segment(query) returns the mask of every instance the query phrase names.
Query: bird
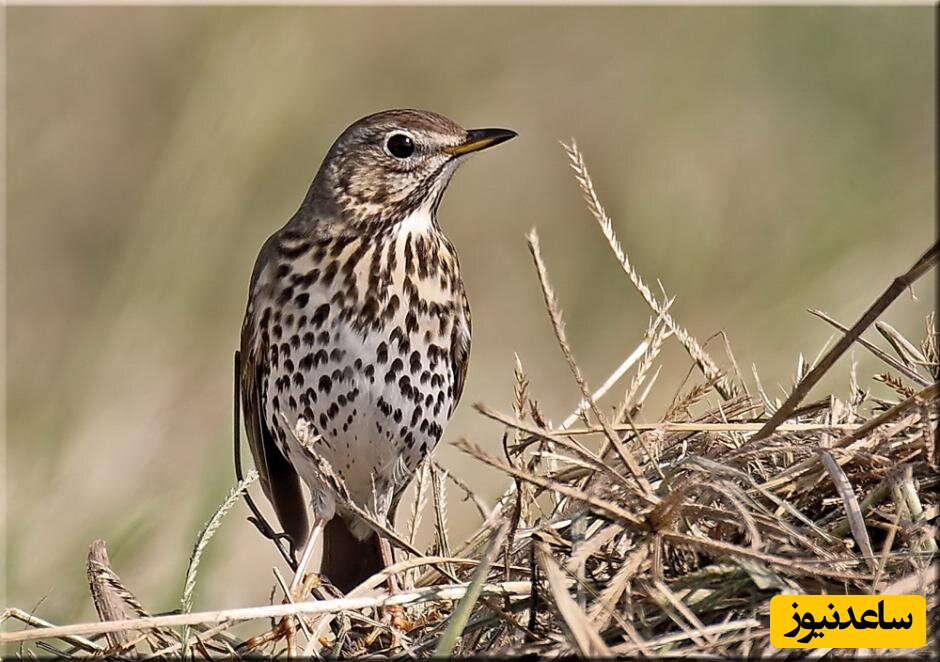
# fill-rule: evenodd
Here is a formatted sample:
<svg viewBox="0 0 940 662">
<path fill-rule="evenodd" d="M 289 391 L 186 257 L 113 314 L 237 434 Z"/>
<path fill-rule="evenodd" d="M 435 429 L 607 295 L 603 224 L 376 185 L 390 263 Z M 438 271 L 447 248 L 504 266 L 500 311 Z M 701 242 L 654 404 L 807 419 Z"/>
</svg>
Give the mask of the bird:
<svg viewBox="0 0 940 662">
<path fill-rule="evenodd" d="M 344 594 L 394 561 L 389 542 L 348 504 L 352 503 L 383 523 L 393 523 L 397 504 L 420 465 L 436 446 L 463 392 L 471 343 L 471 316 L 455 248 L 442 231 L 436 214 L 455 169 L 474 153 L 516 137 L 514 130 L 489 128 L 467 130 L 444 116 L 427 110 L 397 109 L 375 113 L 350 124 L 331 145 L 296 213 L 263 243 L 252 270 L 240 341 L 239 383 L 247 437 L 263 492 L 272 505 L 297 564 L 291 591 L 300 588 L 318 536 L 323 535 L 321 573 Z"/>
</svg>

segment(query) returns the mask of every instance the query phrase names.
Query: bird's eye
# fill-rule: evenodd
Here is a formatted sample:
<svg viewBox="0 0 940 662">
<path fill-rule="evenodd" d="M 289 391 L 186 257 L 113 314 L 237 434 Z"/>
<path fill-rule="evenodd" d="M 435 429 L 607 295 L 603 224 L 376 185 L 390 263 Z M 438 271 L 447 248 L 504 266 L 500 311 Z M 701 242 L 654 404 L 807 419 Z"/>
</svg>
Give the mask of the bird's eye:
<svg viewBox="0 0 940 662">
<path fill-rule="evenodd" d="M 411 137 L 403 133 L 394 133 L 386 140 L 386 148 L 387 152 L 396 158 L 403 159 L 407 158 L 413 154 L 415 149 L 414 143 Z"/>
</svg>

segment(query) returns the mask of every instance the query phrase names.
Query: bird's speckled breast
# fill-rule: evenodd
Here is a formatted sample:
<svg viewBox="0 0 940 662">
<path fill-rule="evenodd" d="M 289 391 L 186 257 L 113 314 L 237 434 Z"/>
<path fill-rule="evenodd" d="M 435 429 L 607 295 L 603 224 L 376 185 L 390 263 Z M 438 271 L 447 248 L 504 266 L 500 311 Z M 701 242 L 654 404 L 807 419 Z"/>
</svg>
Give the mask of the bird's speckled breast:
<svg viewBox="0 0 940 662">
<path fill-rule="evenodd" d="M 290 430 L 307 427 L 316 437 L 310 449 L 327 461 L 344 480 L 354 502 L 385 516 L 420 462 L 436 446 L 459 393 L 469 349 L 469 313 L 454 249 L 424 209 L 378 235 L 314 241 L 299 238 L 281 242 L 278 259 L 272 260 L 255 286 L 268 293 L 256 310 L 263 352 L 267 353 L 269 369 L 262 386 L 271 429 L 276 433 L 278 444 L 314 493 L 314 508 L 323 517 L 332 517 L 333 501 L 320 487 L 313 464 Z"/>
</svg>

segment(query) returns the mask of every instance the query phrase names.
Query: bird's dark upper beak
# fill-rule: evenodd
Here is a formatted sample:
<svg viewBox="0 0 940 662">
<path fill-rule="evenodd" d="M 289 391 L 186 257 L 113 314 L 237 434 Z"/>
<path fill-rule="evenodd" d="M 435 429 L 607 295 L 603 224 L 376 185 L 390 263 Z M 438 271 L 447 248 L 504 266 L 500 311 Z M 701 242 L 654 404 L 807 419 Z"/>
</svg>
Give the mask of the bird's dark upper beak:
<svg viewBox="0 0 940 662">
<path fill-rule="evenodd" d="M 516 137 L 517 133 L 511 130 L 494 128 L 468 130 L 466 141 L 458 145 L 446 148 L 442 151 L 455 156 L 459 156 L 482 150 L 506 141 Z"/>
</svg>

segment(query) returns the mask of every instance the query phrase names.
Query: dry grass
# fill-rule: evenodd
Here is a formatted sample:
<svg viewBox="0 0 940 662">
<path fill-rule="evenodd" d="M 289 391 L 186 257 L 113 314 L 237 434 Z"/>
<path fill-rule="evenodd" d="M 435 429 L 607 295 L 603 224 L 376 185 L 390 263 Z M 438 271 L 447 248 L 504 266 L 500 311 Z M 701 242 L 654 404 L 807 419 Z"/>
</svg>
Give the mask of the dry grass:
<svg viewBox="0 0 940 662">
<path fill-rule="evenodd" d="M 235 489 L 200 535 L 185 582 L 183 610 L 151 617 L 114 572 L 100 542 L 89 557 L 89 581 L 101 622 L 58 627 L 18 609 L 6 609 L 3 621 L 26 623 L 27 629 L 5 629 L 1 639 L 29 651 L 78 657 L 108 653 L 199 656 L 245 654 L 429 656 L 464 655 L 780 655 L 768 646 L 768 600 L 777 593 L 920 593 L 927 597 L 929 632 L 937 620 L 936 578 L 938 342 L 932 315 L 920 342 L 911 342 L 878 317 L 902 291 L 938 262 L 936 244 L 849 328 L 817 311 L 812 312 L 845 333 L 839 341 L 813 362 L 798 358 L 793 389 L 782 402 L 765 391 L 756 373 L 750 389 L 725 342 L 727 370 L 669 313 L 670 298 L 654 294 L 631 265 L 597 196 L 581 154 L 574 144 L 565 147 L 592 213 L 628 278 L 653 311 L 645 340 L 595 392 L 586 381 L 566 337 L 563 318 L 534 230 L 528 238 L 551 325 L 583 399 L 559 427 L 544 418 L 520 361 L 515 368 L 516 387 L 509 414 L 478 403 L 478 412 L 505 425 L 501 458 L 464 439 L 456 443 L 469 457 L 506 473 L 508 488 L 493 506 L 437 466 L 423 468 L 406 533 L 394 537 L 404 559 L 385 572 L 398 574 L 404 588 L 392 597 L 380 590 L 385 576 L 375 576 L 345 597 L 311 577 L 307 584 L 316 600 L 300 603 L 273 597 L 270 605 L 213 612 L 189 612 L 201 553 L 253 473 Z M 882 360 L 885 372 L 871 377 L 896 393 L 894 398 L 873 398 L 850 368 L 848 399 L 830 396 L 803 404 L 811 386 L 856 342 Z M 657 381 L 659 352 L 673 337 L 685 349 L 701 377 L 681 383 L 671 405 L 659 416 L 644 409 L 646 396 Z M 475 502 L 483 520 L 476 532 L 459 544 L 448 537 L 446 504 L 455 495 Z M 426 507 L 432 507 L 436 534 L 434 546 L 423 555 L 415 549 L 415 532 Z M 227 633 L 233 623 L 252 621 L 255 636 L 242 640 Z M 860 336 L 873 322 L 889 346 L 887 350 Z M 600 404 L 629 374 L 622 401 Z M 935 643 L 918 653 L 933 658 Z"/>
</svg>

